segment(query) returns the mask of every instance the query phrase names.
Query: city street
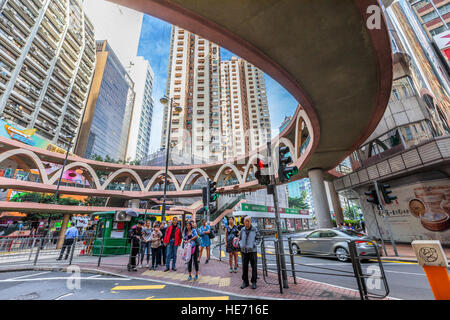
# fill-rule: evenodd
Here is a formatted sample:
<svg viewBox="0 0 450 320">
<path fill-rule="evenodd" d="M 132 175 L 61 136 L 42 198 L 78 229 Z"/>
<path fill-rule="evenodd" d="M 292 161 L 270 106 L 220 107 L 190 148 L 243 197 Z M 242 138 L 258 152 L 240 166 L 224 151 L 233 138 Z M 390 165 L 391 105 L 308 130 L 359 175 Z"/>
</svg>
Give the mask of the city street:
<svg viewBox="0 0 450 320">
<path fill-rule="evenodd" d="M 148 300 L 152 299 L 175 300 L 179 299 L 188 300 L 228 300 L 243 299 L 243 298 L 226 294 L 222 295 L 202 289 L 184 287 L 181 291 L 179 286 L 167 285 L 152 281 L 144 280 L 135 280 L 125 277 L 108 276 L 95 274 L 83 273 L 76 277 L 71 274 L 63 272 L 41 271 L 21 271 L 19 272 L 10 272 L 0 273 L 0 300 L 109 300 L 113 299 L 120 300 Z M 81 279 L 79 289 L 77 289 L 76 284 L 77 279 Z"/>
<path fill-rule="evenodd" d="M 382 259 L 384 269 L 390 291 L 389 297 L 400 299 L 434 299 L 434 297 L 423 269 L 416 263 L 411 262 L 395 261 Z M 294 260 L 296 264 L 302 264 L 296 266 L 296 277 L 320 282 L 340 287 L 358 290 L 356 281 L 354 277 L 349 277 L 339 276 L 335 274 L 345 274 L 338 271 L 347 271 L 349 275 L 353 275 L 353 270 L 351 262 L 341 262 L 336 259 L 330 258 L 326 258 L 304 257 L 299 255 Z M 276 272 L 276 264 L 274 247 L 267 243 L 266 248 L 268 269 Z M 368 273 L 367 268 L 379 265 L 375 262 L 371 261 L 362 262 L 363 272 Z M 224 253 L 226 248 L 222 247 L 222 261 L 228 261 L 228 254 Z M 262 258 L 260 250 L 258 252 L 258 265 L 262 270 Z M 219 257 L 219 247 L 215 247 L 213 251 L 214 256 Z M 290 270 L 291 266 L 289 256 L 286 256 L 287 269 Z M 285 252 L 288 253 L 288 243 L 285 239 Z M 333 270 L 323 269 L 319 268 L 328 268 Z M 316 274 L 318 273 L 328 273 L 326 274 Z M 290 271 L 287 275 L 291 275 Z"/>
</svg>

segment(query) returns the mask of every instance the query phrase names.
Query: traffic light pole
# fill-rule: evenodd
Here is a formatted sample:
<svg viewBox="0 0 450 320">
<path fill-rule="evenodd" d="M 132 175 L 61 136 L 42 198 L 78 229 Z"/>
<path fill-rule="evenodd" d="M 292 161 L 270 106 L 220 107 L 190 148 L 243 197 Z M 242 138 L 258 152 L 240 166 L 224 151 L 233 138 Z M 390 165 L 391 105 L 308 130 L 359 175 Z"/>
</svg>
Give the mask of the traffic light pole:
<svg viewBox="0 0 450 320">
<path fill-rule="evenodd" d="M 207 181 L 207 208 L 206 212 L 207 216 L 207 222 L 209 226 L 210 220 L 210 186 L 209 188 L 210 184 L 210 180 L 208 178 Z"/>
<path fill-rule="evenodd" d="M 389 221 L 388 221 L 387 217 L 384 213 L 385 210 L 383 204 L 383 199 L 384 198 L 380 197 L 380 194 L 377 181 L 374 181 L 374 184 L 377 195 L 380 203 L 379 205 L 383 213 L 383 217 L 386 224 L 391 241 L 394 251 L 395 255 L 398 256 L 398 253 L 392 231 L 390 225 Z"/>
<path fill-rule="evenodd" d="M 270 178 L 271 184 L 273 191 L 273 198 L 275 214 L 275 220 L 277 232 L 277 237 L 279 244 L 278 248 L 279 248 L 280 259 L 282 275 L 283 288 L 289 288 L 287 274 L 285 257 L 284 252 L 284 245 L 282 233 L 281 228 L 279 207 L 278 204 L 278 198 L 276 184 L 275 176 L 273 173 L 275 172 L 271 155 L 271 142 L 268 140 L 267 145 L 268 166 L 270 173 Z"/>
</svg>

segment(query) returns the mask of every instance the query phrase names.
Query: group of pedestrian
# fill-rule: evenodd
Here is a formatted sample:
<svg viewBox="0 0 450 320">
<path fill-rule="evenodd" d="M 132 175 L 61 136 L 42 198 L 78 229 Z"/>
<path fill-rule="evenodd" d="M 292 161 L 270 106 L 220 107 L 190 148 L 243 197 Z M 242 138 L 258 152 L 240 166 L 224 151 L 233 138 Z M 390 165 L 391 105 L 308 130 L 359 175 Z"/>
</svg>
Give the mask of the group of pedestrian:
<svg viewBox="0 0 450 320">
<path fill-rule="evenodd" d="M 188 280 L 198 280 L 199 274 L 199 267 L 203 251 L 207 251 L 205 265 L 209 263 L 211 240 L 214 236 L 213 230 L 206 219 L 202 219 L 201 226 L 197 228 L 195 221 L 191 220 L 187 222 L 182 233 L 177 217 L 173 217 L 171 224 L 167 227 L 162 223 L 155 223 L 152 228 L 149 220 L 145 225 L 143 221 L 139 221 L 137 225 L 131 228 L 129 235 L 132 244 L 130 262 L 132 269 L 136 272 L 136 258 L 139 254 L 141 268 L 146 253 L 148 267 L 152 270 L 156 270 L 157 266 L 165 264 L 165 272 L 172 270 L 176 272 L 177 250 L 180 245 L 186 250 L 191 250 L 187 256 L 186 261 L 188 274 Z M 245 217 L 243 224 L 239 226 L 235 225 L 234 217 L 229 217 L 225 229 L 225 245 L 229 258 L 229 273 L 238 273 L 238 251 L 242 255 L 242 290 L 251 285 L 252 289 L 257 289 L 257 247 L 262 239 L 256 227 L 252 225 L 252 217 Z M 251 277 L 249 280 L 248 268 L 250 263 L 252 270 Z M 151 267 L 149 266 L 150 252 L 152 257 Z M 195 271 L 194 279 L 191 275 Z"/>
<path fill-rule="evenodd" d="M 129 232 L 129 238 L 131 242 L 130 267 L 133 271 L 137 271 L 137 267 L 142 269 L 145 256 L 146 258 L 146 267 L 152 270 L 156 270 L 158 266 L 166 265 L 166 246 L 164 242 L 165 235 L 168 228 L 165 227 L 165 222 L 157 222 L 152 226 L 151 221 L 147 220 L 146 222 L 142 221 L 138 221 L 137 225 L 132 227 Z M 150 263 L 150 255 L 151 257 L 151 266 Z"/>
</svg>

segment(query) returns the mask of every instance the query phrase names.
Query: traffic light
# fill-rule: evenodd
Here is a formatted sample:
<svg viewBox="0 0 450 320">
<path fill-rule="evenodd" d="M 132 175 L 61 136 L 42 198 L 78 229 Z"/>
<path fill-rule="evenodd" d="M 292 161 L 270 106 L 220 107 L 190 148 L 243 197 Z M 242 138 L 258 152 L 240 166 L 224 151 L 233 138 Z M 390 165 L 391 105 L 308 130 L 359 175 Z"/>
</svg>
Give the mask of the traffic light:
<svg viewBox="0 0 450 320">
<path fill-rule="evenodd" d="M 279 150 L 279 163 L 278 174 L 279 180 L 281 183 L 288 182 L 291 178 L 294 175 L 298 173 L 298 168 L 295 166 L 287 166 L 293 162 L 291 157 L 286 155 L 290 151 L 289 147 L 285 146 L 287 147 L 280 147 Z"/>
<path fill-rule="evenodd" d="M 270 183 L 270 177 L 267 173 L 269 172 L 264 172 L 262 171 L 266 168 L 268 168 L 268 164 L 265 164 L 261 159 L 257 159 L 257 164 L 256 162 L 257 169 L 255 173 L 255 177 L 257 178 L 259 184 L 262 185 L 269 185 Z"/>
<path fill-rule="evenodd" d="M 208 192 L 210 200 L 210 202 L 213 202 L 217 200 L 220 194 L 216 193 L 216 182 L 208 180 L 208 186 L 209 192 Z"/>
<path fill-rule="evenodd" d="M 390 185 L 385 184 L 380 186 L 383 199 L 386 204 L 389 204 L 393 202 L 393 201 L 397 199 L 397 197 L 395 196 L 390 196 L 389 194 L 393 193 L 392 192 L 390 189 L 389 191 Z"/>
<path fill-rule="evenodd" d="M 368 196 L 367 202 L 372 203 L 377 206 L 381 205 L 380 204 L 377 194 L 376 190 L 372 190 L 372 191 L 365 192 L 365 195 Z"/>
<path fill-rule="evenodd" d="M 207 196 L 208 198 L 208 189 L 207 187 L 203 187 L 202 190 L 202 197 L 203 207 L 207 207 L 208 203 Z"/>
</svg>

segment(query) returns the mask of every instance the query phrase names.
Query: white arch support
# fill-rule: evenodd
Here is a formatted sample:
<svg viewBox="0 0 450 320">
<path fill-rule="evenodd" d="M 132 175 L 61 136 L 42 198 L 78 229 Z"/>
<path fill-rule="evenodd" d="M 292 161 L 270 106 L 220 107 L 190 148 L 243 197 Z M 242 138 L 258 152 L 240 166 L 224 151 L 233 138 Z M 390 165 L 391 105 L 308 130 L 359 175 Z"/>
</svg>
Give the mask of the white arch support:
<svg viewBox="0 0 450 320">
<path fill-rule="evenodd" d="M 206 180 L 209 178 L 205 171 L 202 169 L 196 168 L 189 171 L 189 172 L 185 177 L 180 187 L 180 191 L 183 191 L 186 185 L 189 180 L 189 179 L 193 174 L 197 173 L 203 176 L 205 179 Z"/>
<path fill-rule="evenodd" d="M 101 187 L 100 189 L 102 190 L 106 190 L 107 186 L 118 176 L 124 173 L 127 173 L 131 175 L 139 185 L 141 191 L 143 191 L 145 189 L 143 183 L 141 179 L 135 171 L 127 168 L 123 168 L 114 172 L 105 182 Z"/>
<path fill-rule="evenodd" d="M 152 186 L 156 179 L 162 175 L 164 175 L 165 171 L 163 170 L 158 170 L 160 171 L 156 172 L 148 183 L 144 191 L 148 192 L 151 186 Z M 174 184 L 176 189 L 176 191 L 180 191 L 180 187 L 178 181 L 172 172 L 168 171 L 167 175 L 170 177 Z"/>
<path fill-rule="evenodd" d="M 102 189 L 102 187 L 98 177 L 94 169 L 88 164 L 81 162 L 73 162 L 65 166 L 65 171 L 70 170 L 74 168 L 80 167 L 84 168 L 88 171 L 92 178 L 97 189 Z M 49 184 L 53 185 L 59 177 L 61 173 L 62 168 L 61 167 L 49 180 Z"/>
<path fill-rule="evenodd" d="M 0 163 L 4 161 L 13 156 L 22 155 L 29 157 L 34 163 L 39 171 L 42 180 L 44 184 L 48 184 L 48 176 L 45 170 L 45 168 L 42 162 L 38 156 L 33 152 L 29 150 L 23 149 L 16 149 L 12 150 L 9 150 L 1 154 L 0 155 Z"/>
<path fill-rule="evenodd" d="M 217 172 L 214 178 L 214 180 L 217 184 L 218 180 L 218 179 L 226 167 L 232 169 L 236 176 L 240 184 L 243 183 L 241 173 L 240 175 L 239 171 L 236 166 L 230 163 L 226 163 L 222 165 Z"/>
</svg>

